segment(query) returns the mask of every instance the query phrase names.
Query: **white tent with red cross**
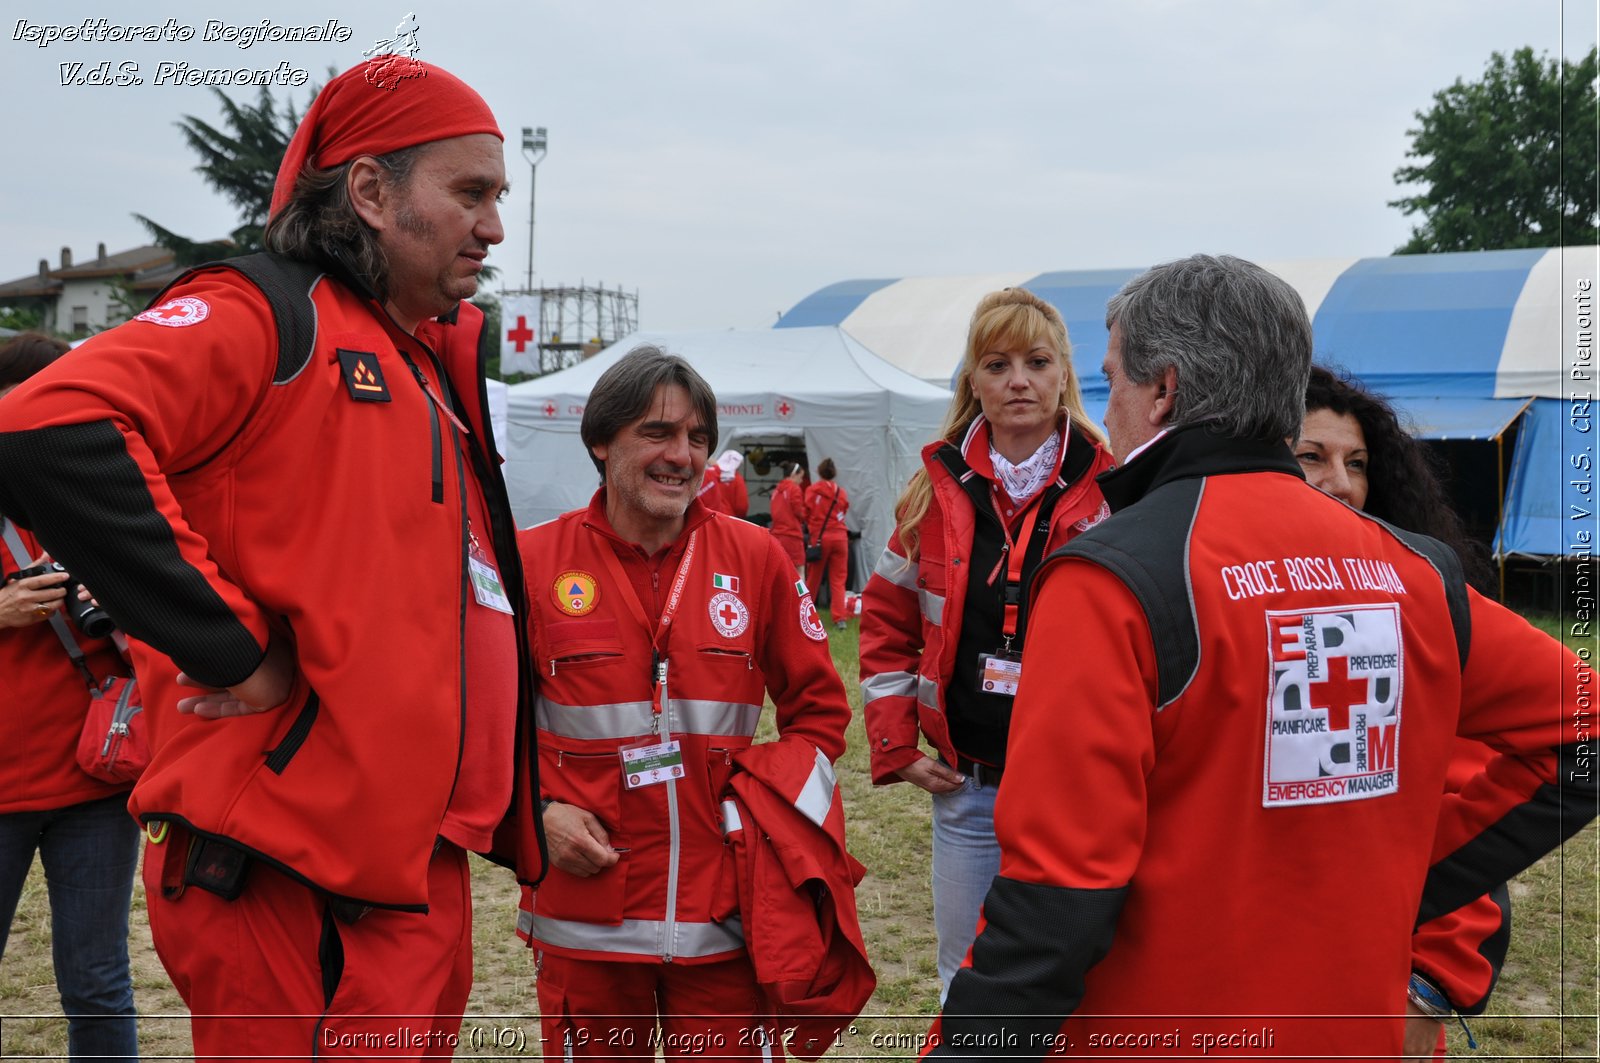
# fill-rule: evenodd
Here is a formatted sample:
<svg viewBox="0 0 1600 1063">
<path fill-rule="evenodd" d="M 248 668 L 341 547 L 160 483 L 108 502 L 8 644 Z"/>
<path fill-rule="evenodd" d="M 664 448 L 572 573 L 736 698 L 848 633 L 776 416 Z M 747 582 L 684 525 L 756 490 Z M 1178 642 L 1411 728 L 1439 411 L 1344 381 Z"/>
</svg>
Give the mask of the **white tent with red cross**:
<svg viewBox="0 0 1600 1063">
<path fill-rule="evenodd" d="M 951 394 L 885 362 L 838 327 L 634 333 L 575 367 L 509 388 L 504 469 L 518 526 L 527 526 L 587 505 L 599 478 L 578 433 L 582 415 L 594 384 L 605 370 L 637 345 L 652 344 L 685 358 L 709 382 L 717 397 L 720 439 L 711 455 L 738 449 L 750 460 L 744 469 L 755 511 L 766 508 L 756 498 L 764 482 L 778 476 L 762 456 L 786 439 L 801 441 L 813 476 L 823 458 L 832 457 L 850 501 L 846 526 L 861 533 L 866 564 L 874 563 L 892 531 L 894 502 L 919 463 L 921 447 L 938 434 Z"/>
</svg>

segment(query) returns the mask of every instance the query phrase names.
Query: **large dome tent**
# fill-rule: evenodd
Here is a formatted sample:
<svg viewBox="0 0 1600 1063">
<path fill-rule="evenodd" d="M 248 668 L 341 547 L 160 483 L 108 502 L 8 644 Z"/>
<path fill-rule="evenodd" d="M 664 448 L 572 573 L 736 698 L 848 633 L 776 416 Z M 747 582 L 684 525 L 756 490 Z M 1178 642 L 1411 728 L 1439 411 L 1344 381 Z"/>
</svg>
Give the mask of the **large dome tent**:
<svg viewBox="0 0 1600 1063">
<path fill-rule="evenodd" d="M 1570 476 L 1573 461 L 1595 453 L 1586 403 L 1595 395 L 1593 301 L 1600 247 L 1573 247 L 1329 260 L 1260 262 L 1298 290 L 1312 315 L 1316 360 L 1342 369 L 1392 400 L 1419 435 L 1446 450 L 1458 484 L 1480 509 L 1468 519 L 1489 527 L 1497 556 L 1557 557 L 1584 552 L 1577 525 L 1594 535 L 1593 477 Z M 949 382 L 959 364 L 968 318 L 982 293 L 1019 284 L 1057 305 L 1067 323 L 1089 413 L 1099 419 L 1107 397 L 1100 369 L 1107 341 L 1104 317 L 1106 301 L 1145 266 L 1113 269 L 843 281 L 804 298 L 779 319 L 776 329 L 837 325 L 907 372 L 927 380 Z"/>
</svg>

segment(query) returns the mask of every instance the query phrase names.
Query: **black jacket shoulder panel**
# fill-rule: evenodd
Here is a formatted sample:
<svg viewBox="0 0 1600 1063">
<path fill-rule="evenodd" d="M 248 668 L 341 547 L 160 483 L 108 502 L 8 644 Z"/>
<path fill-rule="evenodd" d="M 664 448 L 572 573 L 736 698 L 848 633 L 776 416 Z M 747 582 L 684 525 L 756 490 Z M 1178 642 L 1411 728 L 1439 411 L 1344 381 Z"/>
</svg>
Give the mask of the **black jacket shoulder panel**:
<svg viewBox="0 0 1600 1063">
<path fill-rule="evenodd" d="M 186 271 L 171 283 L 151 301 L 151 306 L 159 305 L 173 288 L 184 283 L 199 272 L 221 268 L 234 270 L 249 279 L 268 300 L 277 330 L 278 352 L 273 384 L 282 384 L 292 380 L 308 363 L 316 342 L 317 314 L 310 294 L 326 270 L 318 265 L 267 252 L 202 264 Z"/>
<path fill-rule="evenodd" d="M 1173 481 L 1152 491 L 1135 507 L 1112 516 L 1051 554 L 1039 571 L 1058 558 L 1076 557 L 1095 563 L 1117 577 L 1133 593 L 1145 615 L 1156 651 L 1158 682 L 1157 708 L 1164 708 L 1179 697 L 1197 674 L 1200 661 L 1200 639 L 1189 572 L 1189 544 L 1206 483 L 1202 477 Z"/>
</svg>

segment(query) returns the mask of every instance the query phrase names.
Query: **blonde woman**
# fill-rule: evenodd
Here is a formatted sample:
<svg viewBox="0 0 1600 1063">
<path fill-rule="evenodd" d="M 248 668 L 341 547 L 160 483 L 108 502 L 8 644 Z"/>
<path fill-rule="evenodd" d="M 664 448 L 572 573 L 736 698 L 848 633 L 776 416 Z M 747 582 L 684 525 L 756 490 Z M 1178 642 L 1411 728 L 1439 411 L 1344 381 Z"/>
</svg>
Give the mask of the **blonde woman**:
<svg viewBox="0 0 1600 1063">
<path fill-rule="evenodd" d="M 942 996 L 973 941 L 980 904 L 1000 864 L 992 817 L 996 787 L 1004 769 L 1011 703 L 1024 666 L 1020 658 L 1027 618 L 1022 592 L 1038 561 L 1108 513 L 1094 478 L 1113 464 L 1098 430 L 1085 416 L 1065 324 L 1055 307 L 1023 288 L 1010 288 L 983 296 L 971 320 L 966 349 L 941 437 L 923 448 L 923 464 L 898 501 L 896 529 L 864 592 L 860 639 L 860 669 L 874 783 L 910 782 L 933 794 L 933 892 Z M 930 758 L 918 748 L 919 732 L 937 752 Z M 1029 670 L 1047 666 L 1030 658 Z"/>
</svg>

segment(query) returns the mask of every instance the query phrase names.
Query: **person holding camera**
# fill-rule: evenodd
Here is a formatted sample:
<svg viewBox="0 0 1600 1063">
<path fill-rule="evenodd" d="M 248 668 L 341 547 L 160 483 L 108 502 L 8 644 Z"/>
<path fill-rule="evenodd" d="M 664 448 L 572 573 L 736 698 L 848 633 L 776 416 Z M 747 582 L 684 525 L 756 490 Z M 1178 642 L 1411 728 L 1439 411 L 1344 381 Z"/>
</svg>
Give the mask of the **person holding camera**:
<svg viewBox="0 0 1600 1063">
<path fill-rule="evenodd" d="M 130 783 L 105 783 L 83 772 L 75 755 L 88 704 L 86 681 L 53 627 L 77 582 L 42 551 L 36 539 L 7 520 L 0 542 L 0 564 L 7 579 L 0 587 L 0 748 L 5 751 L 0 760 L 0 957 L 36 852 L 44 866 L 51 911 L 51 938 L 56 981 L 68 1025 L 68 1050 L 71 1058 L 137 1059 L 136 1023 L 127 947 L 133 879 L 137 863 L 139 829 L 125 808 Z M 0 396 L 67 351 L 67 344 L 36 333 L 24 333 L 0 348 Z M 67 636 L 76 640 L 89 673 L 100 677 L 127 671 L 112 643 L 74 629 Z M 69 603 L 85 610 L 93 607 L 74 592 Z"/>
</svg>

